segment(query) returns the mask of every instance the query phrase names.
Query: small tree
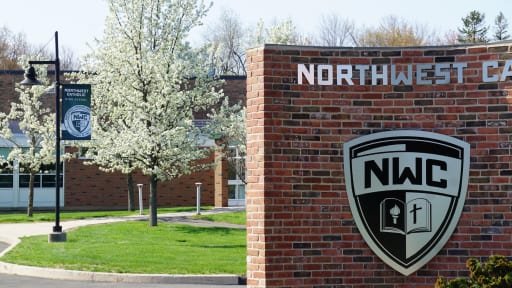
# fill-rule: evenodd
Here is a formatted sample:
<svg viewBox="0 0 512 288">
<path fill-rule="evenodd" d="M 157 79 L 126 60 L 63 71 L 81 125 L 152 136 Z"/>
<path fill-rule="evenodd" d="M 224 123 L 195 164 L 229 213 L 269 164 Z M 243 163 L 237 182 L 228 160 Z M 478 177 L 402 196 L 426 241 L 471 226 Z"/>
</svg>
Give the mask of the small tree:
<svg viewBox="0 0 512 288">
<path fill-rule="evenodd" d="M 498 15 L 496 17 L 494 23 L 495 24 L 494 29 L 494 39 L 498 41 L 506 40 L 510 38 L 510 36 L 507 31 L 508 27 L 508 22 L 503 13 L 500 11 Z"/>
<path fill-rule="evenodd" d="M 463 25 L 461 28 L 458 28 L 459 34 L 458 40 L 462 43 L 480 43 L 487 42 L 487 34 L 489 27 L 485 25 L 485 14 L 475 10 L 473 10 L 465 17 L 461 18 Z"/>
<path fill-rule="evenodd" d="M 198 146 L 199 130 L 194 126 L 193 119 L 194 112 L 206 109 L 217 102 L 223 94 L 217 91 L 219 81 L 207 76 L 208 61 L 198 56 L 184 41 L 192 28 L 199 25 L 209 8 L 203 1 L 191 0 L 109 0 L 109 12 L 104 36 L 97 48 L 89 57 L 89 62 L 85 67 L 86 73 L 75 75 L 81 80 L 93 84 L 92 112 L 95 125 L 101 125 L 105 129 L 95 129 L 92 137 L 100 143 L 104 141 L 109 145 L 100 145 L 97 150 L 105 150 L 94 157 L 94 162 L 100 165 L 111 160 L 102 156 L 115 155 L 130 159 L 135 167 L 148 176 L 150 185 L 150 226 L 157 226 L 157 185 L 159 181 L 170 180 L 203 167 L 198 162 L 210 152 Z M 112 169 L 123 169 L 120 164 Z"/>
<path fill-rule="evenodd" d="M 296 27 L 290 17 L 288 19 L 278 22 L 271 26 L 267 28 L 267 37 L 266 41 L 269 43 L 282 44 L 294 44 L 298 42 L 298 33 Z"/>
<path fill-rule="evenodd" d="M 26 170 L 30 174 L 29 183 L 29 190 L 27 210 L 27 216 L 32 217 L 33 213 L 34 189 L 34 181 L 35 175 L 39 172 L 42 165 L 54 162 L 55 145 L 55 130 L 54 126 L 55 114 L 51 112 L 50 108 L 44 107 L 41 98 L 44 94 L 45 86 L 39 86 L 23 87 L 17 84 L 16 90 L 20 95 L 19 102 L 11 103 L 11 108 L 8 114 L 0 113 L 0 136 L 12 144 L 12 149 L 7 158 L 9 162 L 17 161 L 19 166 Z M 11 126 L 14 122 L 18 123 L 20 129 L 26 138 L 26 143 L 20 140 L 11 132 Z M 45 75 L 46 73 L 46 66 L 45 69 L 40 69 L 38 74 L 41 81 L 48 85 Z"/>
<path fill-rule="evenodd" d="M 266 26 L 263 20 L 261 18 L 252 31 L 251 38 L 249 42 L 251 46 L 261 45 L 266 43 L 275 44 L 298 45 L 306 45 L 312 43 L 311 39 L 304 35 L 298 32 L 294 22 L 291 18 L 283 20 L 274 20 L 270 26 Z"/>
</svg>

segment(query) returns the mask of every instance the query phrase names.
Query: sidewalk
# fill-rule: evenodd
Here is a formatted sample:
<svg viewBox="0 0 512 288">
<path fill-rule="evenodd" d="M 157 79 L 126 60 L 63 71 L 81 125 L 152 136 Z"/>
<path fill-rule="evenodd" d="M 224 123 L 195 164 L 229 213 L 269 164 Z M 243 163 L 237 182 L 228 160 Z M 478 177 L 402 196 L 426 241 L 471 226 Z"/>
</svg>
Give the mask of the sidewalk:
<svg viewBox="0 0 512 288">
<path fill-rule="evenodd" d="M 49 268 L 32 267 L 0 262 L 0 273 L 56 279 L 69 280 L 81 280 L 115 282 L 152 283 L 181 284 L 201 284 L 224 285 L 234 285 L 239 284 L 240 280 L 238 275 L 169 275 L 112 273 L 77 271 Z M 21 237 L 41 235 L 47 235 L 52 232 L 53 222 L 36 222 L 34 223 L 24 223 L 0 224 L 0 242 L 5 242 L 7 245 L 0 243 L 0 257 L 15 247 L 20 241 Z M 245 225 L 239 225 L 198 220 L 187 218 L 196 215 L 196 212 L 179 212 L 177 213 L 167 213 L 158 215 L 159 220 L 169 222 L 206 227 L 222 227 L 238 229 L 245 229 Z M 131 221 L 148 220 L 148 215 L 134 216 L 112 217 L 65 221 L 61 222 L 64 231 L 69 231 L 82 226 L 111 223 L 126 221 Z M 202 215 L 216 214 L 221 213 L 239 211 L 244 209 L 239 207 L 233 208 L 222 208 L 205 211 L 201 211 Z"/>
</svg>

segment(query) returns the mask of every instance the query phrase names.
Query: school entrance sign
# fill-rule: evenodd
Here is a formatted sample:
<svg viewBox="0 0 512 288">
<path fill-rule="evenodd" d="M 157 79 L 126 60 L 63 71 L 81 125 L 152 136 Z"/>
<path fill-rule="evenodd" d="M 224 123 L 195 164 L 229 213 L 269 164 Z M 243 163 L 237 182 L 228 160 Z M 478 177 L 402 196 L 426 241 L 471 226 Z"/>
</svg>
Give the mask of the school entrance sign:
<svg viewBox="0 0 512 288">
<path fill-rule="evenodd" d="M 391 288 L 433 285 L 437 276 L 450 277 L 466 273 L 465 261 L 469 258 L 499 254 L 512 258 L 512 214 L 509 209 L 512 198 L 512 139 L 512 41 L 481 45 L 367 48 L 361 47 L 311 47 L 268 44 L 248 51 L 247 110 L 247 282 L 248 287 L 371 287 L 384 283 Z"/>
<path fill-rule="evenodd" d="M 429 132 L 400 130 L 372 134 L 357 138 L 344 144 L 344 169 L 349 203 L 357 227 L 368 245 L 384 262 L 397 271 L 405 275 L 409 275 L 430 261 L 443 247 L 455 229 L 463 208 L 468 185 L 470 148 L 469 144 L 449 136 Z"/>
</svg>

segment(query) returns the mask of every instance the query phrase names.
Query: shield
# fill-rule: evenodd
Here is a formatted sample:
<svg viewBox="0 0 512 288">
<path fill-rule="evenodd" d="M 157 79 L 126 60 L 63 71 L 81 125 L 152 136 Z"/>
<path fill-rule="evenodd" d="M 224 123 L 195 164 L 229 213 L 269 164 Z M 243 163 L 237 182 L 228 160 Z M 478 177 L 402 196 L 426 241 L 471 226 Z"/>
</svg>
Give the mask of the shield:
<svg viewBox="0 0 512 288">
<path fill-rule="evenodd" d="M 72 113 L 71 114 L 71 120 L 73 128 L 80 133 L 81 133 L 86 130 L 90 122 L 89 116 L 90 118 L 90 116 L 88 112 L 80 111 L 76 111 Z"/>
<path fill-rule="evenodd" d="M 408 275 L 414 272 L 430 261 L 443 247 L 455 229 L 463 208 L 467 190 L 469 173 L 470 146 L 466 142 L 444 135 L 429 132 L 400 130 L 372 134 L 357 138 L 344 144 L 344 169 L 348 199 L 355 223 L 367 244 L 386 264 L 404 275 Z"/>
<path fill-rule="evenodd" d="M 64 127 L 67 132 L 74 137 L 82 138 L 87 137 L 91 135 L 91 123 L 90 108 L 86 106 L 82 105 L 75 105 L 70 108 L 65 114 L 64 119 Z"/>
</svg>

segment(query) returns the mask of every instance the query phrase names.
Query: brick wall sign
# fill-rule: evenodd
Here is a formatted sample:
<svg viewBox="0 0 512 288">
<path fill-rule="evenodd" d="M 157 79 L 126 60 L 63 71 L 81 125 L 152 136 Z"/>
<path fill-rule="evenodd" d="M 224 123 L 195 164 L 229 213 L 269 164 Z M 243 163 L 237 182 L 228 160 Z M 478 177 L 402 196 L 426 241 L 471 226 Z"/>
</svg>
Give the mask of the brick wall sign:
<svg viewBox="0 0 512 288">
<path fill-rule="evenodd" d="M 344 167 L 347 195 L 355 222 L 364 239 L 374 253 L 390 266 L 404 275 L 408 275 L 420 268 L 439 252 L 451 235 L 457 224 L 465 202 L 469 172 L 469 144 L 448 136 L 428 132 L 408 130 L 398 130 L 367 135 L 345 143 L 344 148 Z"/>
<path fill-rule="evenodd" d="M 247 154 L 248 182 L 247 199 L 248 287 L 433 287 L 437 276 L 452 277 L 467 276 L 465 261 L 470 257 L 485 258 L 494 254 L 512 256 L 512 62 L 512 43 L 505 42 L 490 45 L 393 48 L 329 48 L 268 45 L 248 51 L 247 106 Z"/>
</svg>

